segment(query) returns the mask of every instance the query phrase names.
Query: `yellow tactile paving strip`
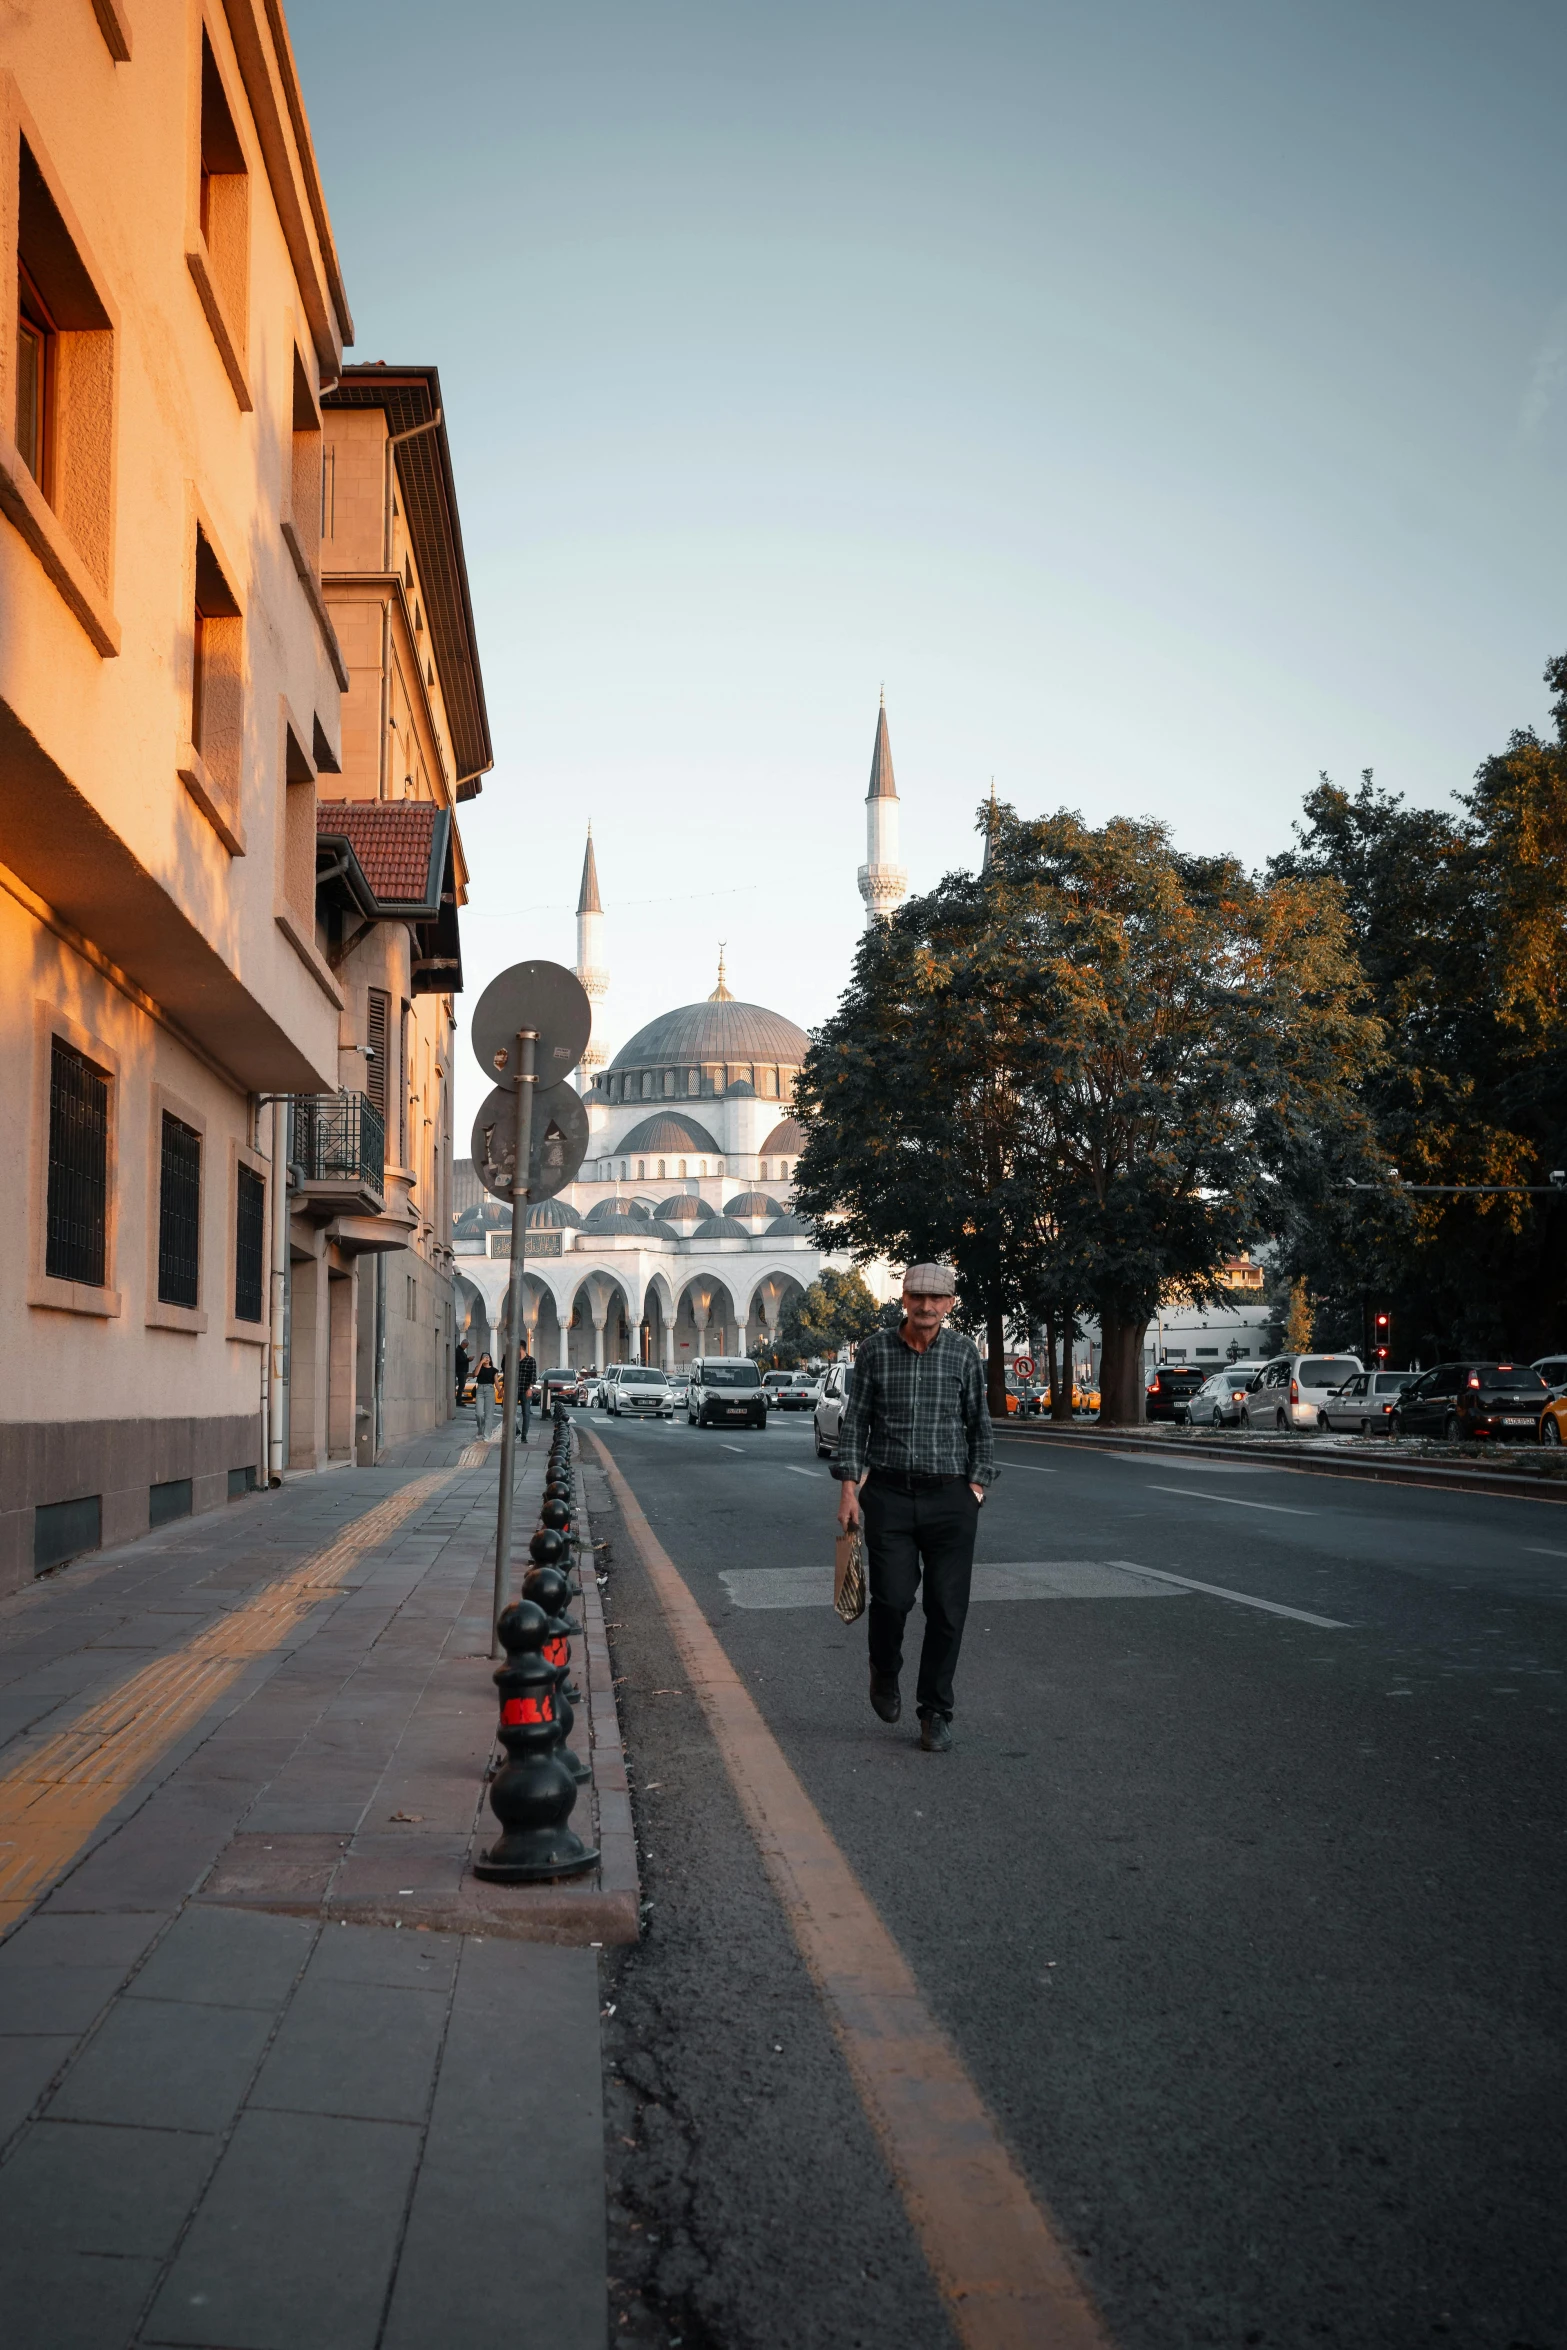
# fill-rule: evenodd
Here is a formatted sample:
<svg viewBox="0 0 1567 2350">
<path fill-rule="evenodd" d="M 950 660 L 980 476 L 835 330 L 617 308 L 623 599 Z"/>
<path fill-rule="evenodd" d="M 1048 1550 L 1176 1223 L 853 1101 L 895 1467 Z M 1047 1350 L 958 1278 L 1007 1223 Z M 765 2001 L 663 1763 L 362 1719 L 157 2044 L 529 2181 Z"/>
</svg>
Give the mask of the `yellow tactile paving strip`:
<svg viewBox="0 0 1567 2350">
<path fill-rule="evenodd" d="M 331 1544 L 198 1633 L 178 1651 L 144 1667 L 56 1733 L 33 1747 L 0 1780 L 0 1932 L 14 1922 L 68 1867 L 94 1829 L 159 1759 L 211 1706 L 251 1660 L 276 1648 L 297 1622 L 368 1552 L 385 1541 L 452 1479 L 445 1470 L 416 1480 L 345 1527 Z"/>
</svg>

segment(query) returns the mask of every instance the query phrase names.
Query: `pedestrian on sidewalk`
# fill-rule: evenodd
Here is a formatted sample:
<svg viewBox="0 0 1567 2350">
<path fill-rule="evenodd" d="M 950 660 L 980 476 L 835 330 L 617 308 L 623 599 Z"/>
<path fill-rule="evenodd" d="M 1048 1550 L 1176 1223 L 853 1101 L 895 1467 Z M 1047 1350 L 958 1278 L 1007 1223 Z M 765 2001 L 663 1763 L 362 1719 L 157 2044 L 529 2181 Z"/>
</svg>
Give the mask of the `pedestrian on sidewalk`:
<svg viewBox="0 0 1567 2350">
<path fill-rule="evenodd" d="M 942 1327 L 955 1301 L 955 1280 L 949 1267 L 923 1262 L 909 1268 L 904 1279 L 901 1328 L 876 1331 L 860 1343 L 831 1470 L 841 1481 L 838 1523 L 845 1532 L 862 1520 L 868 1563 L 870 1702 L 881 1720 L 895 1723 L 900 1717 L 904 1626 L 923 1578 L 924 1633 L 916 1688 L 924 1751 L 945 1753 L 951 1745 L 953 1683 L 969 1598 L 975 1537 L 985 1488 L 995 1477 L 993 1439 L 981 1359 L 972 1340 Z"/>
<path fill-rule="evenodd" d="M 521 1441 L 526 1444 L 529 1438 L 529 1411 L 532 1391 L 537 1378 L 537 1363 L 530 1353 L 524 1352 L 520 1358 L 518 1380 L 518 1424 Z"/>
<path fill-rule="evenodd" d="M 475 1373 L 475 1404 L 477 1431 L 481 1439 L 487 1437 L 490 1412 L 493 1405 L 497 1373 L 495 1364 L 487 1351 L 480 1356 Z"/>
<path fill-rule="evenodd" d="M 456 1402 L 460 1406 L 464 1395 L 471 1359 L 465 1340 L 459 1338 L 455 1351 L 455 1374 Z"/>
</svg>

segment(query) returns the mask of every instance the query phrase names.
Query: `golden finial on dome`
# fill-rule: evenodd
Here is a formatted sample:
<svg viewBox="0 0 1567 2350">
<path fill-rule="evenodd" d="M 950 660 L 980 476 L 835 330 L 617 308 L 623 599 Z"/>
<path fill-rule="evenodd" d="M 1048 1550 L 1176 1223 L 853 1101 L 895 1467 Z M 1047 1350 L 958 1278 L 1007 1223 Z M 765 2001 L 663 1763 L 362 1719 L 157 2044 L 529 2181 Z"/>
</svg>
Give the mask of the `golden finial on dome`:
<svg viewBox="0 0 1567 2350">
<path fill-rule="evenodd" d="M 714 1002 L 733 1001 L 732 992 L 726 986 L 724 952 L 727 941 L 720 941 L 717 984 L 707 1000 Z"/>
</svg>

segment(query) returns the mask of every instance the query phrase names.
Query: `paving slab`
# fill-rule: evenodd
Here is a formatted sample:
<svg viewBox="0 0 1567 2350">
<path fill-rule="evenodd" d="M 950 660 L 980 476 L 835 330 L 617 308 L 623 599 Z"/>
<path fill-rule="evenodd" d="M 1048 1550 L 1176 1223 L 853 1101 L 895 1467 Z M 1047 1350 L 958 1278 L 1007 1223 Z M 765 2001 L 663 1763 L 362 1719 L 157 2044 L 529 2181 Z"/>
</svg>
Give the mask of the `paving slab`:
<svg viewBox="0 0 1567 2350">
<path fill-rule="evenodd" d="M 284 1917 L 237 1917 L 222 1910 L 191 1908 L 181 1915 L 126 1990 L 131 1998 L 267 2010 L 282 2005 L 307 1963 L 316 1934 L 311 1925 Z"/>
<path fill-rule="evenodd" d="M 47 2251 L 24 2241 L 0 2246 L 0 2306 L 4 2312 L 6 2350 L 114 2350 L 133 2339 L 137 2317 L 158 2277 L 157 2259 Z"/>
<path fill-rule="evenodd" d="M 421 2124 L 427 2110 L 446 2025 L 449 1994 L 446 1984 L 419 1987 L 316 1977 L 312 1969 L 292 2003 L 248 2099 L 249 2107 Z"/>
<path fill-rule="evenodd" d="M 202 2132 L 224 2129 L 232 2119 L 260 2060 L 275 2019 L 270 2011 L 128 1998 L 120 2002 L 71 2069 L 49 2110 L 54 2117 Z"/>
<path fill-rule="evenodd" d="M 0 2242 L 27 2242 L 48 2255 L 73 2252 L 159 2260 L 169 2253 L 217 2158 L 221 2141 L 213 2135 L 46 2120 L 35 2127 L 0 2173 Z"/>
</svg>

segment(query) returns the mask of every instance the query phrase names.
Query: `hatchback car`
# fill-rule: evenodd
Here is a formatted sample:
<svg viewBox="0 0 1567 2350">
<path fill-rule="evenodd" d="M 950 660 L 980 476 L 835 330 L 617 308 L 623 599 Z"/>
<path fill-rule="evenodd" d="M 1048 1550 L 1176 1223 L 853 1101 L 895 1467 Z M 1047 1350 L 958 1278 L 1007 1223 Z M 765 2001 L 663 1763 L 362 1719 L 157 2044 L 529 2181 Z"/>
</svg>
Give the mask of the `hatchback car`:
<svg viewBox="0 0 1567 2350">
<path fill-rule="evenodd" d="M 1540 1432 L 1540 1424 L 1549 1399 L 1545 1381 L 1532 1365 L 1512 1362 L 1469 1361 L 1443 1364 L 1412 1379 L 1399 1398 L 1390 1423 L 1394 1435 L 1433 1435 L 1451 1442 L 1478 1439 L 1534 1441 Z"/>
<path fill-rule="evenodd" d="M 545 1372 L 540 1384 L 541 1410 L 547 1413 L 556 1401 L 563 1401 L 569 1405 L 585 1403 L 586 1393 L 580 1373 L 568 1368 L 555 1368 Z"/>
<path fill-rule="evenodd" d="M 1235 1362 L 1210 1373 L 1201 1388 L 1177 1404 L 1175 1418 L 1188 1425 L 1219 1427 L 1238 1424 L 1248 1382 L 1264 1366 L 1259 1360 Z"/>
<path fill-rule="evenodd" d="M 651 1416 L 673 1419 L 673 1405 L 668 1378 L 663 1370 L 649 1366 L 629 1365 L 621 1368 L 610 1388 L 608 1409 L 611 1416 Z"/>
<path fill-rule="evenodd" d="M 1358 1373 L 1319 1408 L 1320 1423 L 1325 1429 L 1366 1435 L 1389 1432 L 1398 1397 L 1410 1385 L 1416 1374 L 1409 1372 L 1376 1371 Z"/>
<path fill-rule="evenodd" d="M 853 1373 L 851 1365 L 835 1364 L 829 1367 L 824 1376 L 820 1395 L 814 1407 L 813 1418 L 815 1450 L 818 1458 L 830 1458 L 835 1449 L 844 1409 L 850 1395 Z"/>
<path fill-rule="evenodd" d="M 799 1372 L 790 1375 L 778 1385 L 771 1387 L 768 1397 L 772 1407 L 778 1410 L 799 1412 L 812 1410 L 817 1397 L 818 1383 L 807 1373 Z"/>
<path fill-rule="evenodd" d="M 1315 1429 L 1322 1425 L 1321 1412 L 1334 1391 L 1365 1368 L 1354 1355 L 1285 1355 L 1272 1358 L 1248 1383 L 1240 1421 L 1244 1428 L 1279 1433 Z"/>
<path fill-rule="evenodd" d="M 1145 1397 L 1145 1418 L 1149 1421 L 1176 1419 L 1178 1405 L 1186 1403 L 1204 1385 L 1207 1374 L 1199 1366 L 1168 1362 L 1157 1367 L 1148 1382 Z"/>
<path fill-rule="evenodd" d="M 708 1358 L 692 1364 L 687 1402 L 688 1424 L 693 1426 L 746 1425 L 760 1429 L 767 1425 L 767 1408 L 760 1373 L 755 1363 L 745 1358 Z"/>
<path fill-rule="evenodd" d="M 1567 1392 L 1567 1357 L 1557 1355 L 1536 1360 L 1531 1367 L 1541 1374 L 1553 1401 Z"/>
</svg>

